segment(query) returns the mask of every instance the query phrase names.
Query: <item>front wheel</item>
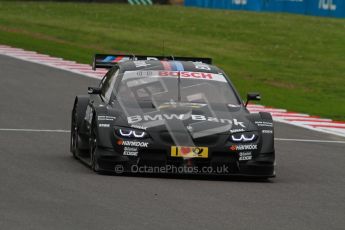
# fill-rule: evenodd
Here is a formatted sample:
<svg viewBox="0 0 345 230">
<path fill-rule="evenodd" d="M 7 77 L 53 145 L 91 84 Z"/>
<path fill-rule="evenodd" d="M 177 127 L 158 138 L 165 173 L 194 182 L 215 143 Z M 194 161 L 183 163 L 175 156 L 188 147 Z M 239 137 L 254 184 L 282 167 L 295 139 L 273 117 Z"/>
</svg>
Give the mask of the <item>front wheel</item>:
<svg viewBox="0 0 345 230">
<path fill-rule="evenodd" d="M 75 158 L 77 158 L 78 150 L 78 140 L 79 138 L 78 129 L 77 114 L 76 109 L 73 109 L 72 115 L 71 128 L 70 145 L 70 150 L 72 154 Z"/>
<path fill-rule="evenodd" d="M 91 169 L 95 172 L 100 172 L 99 167 L 97 160 L 97 154 L 96 156 L 97 146 L 97 132 L 95 122 L 92 122 L 92 124 L 90 132 L 89 142 L 90 160 L 90 165 Z"/>
</svg>

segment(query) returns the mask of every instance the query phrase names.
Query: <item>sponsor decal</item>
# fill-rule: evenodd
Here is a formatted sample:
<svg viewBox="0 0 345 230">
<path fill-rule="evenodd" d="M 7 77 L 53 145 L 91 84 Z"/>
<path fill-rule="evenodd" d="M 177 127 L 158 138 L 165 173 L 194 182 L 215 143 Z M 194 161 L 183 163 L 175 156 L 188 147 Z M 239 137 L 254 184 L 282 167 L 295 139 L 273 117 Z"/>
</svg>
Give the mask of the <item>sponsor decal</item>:
<svg viewBox="0 0 345 230">
<path fill-rule="evenodd" d="M 167 61 L 161 61 L 162 66 L 163 64 L 164 70 L 172 70 L 172 68 L 169 62 Z"/>
<path fill-rule="evenodd" d="M 110 124 L 99 124 L 99 127 L 103 127 L 107 128 L 110 127 Z"/>
<path fill-rule="evenodd" d="M 101 121 L 112 121 L 116 119 L 116 117 L 114 116 L 98 116 L 98 120 Z"/>
<path fill-rule="evenodd" d="M 240 152 L 239 155 L 239 161 L 252 160 L 252 153 L 250 152 Z"/>
<path fill-rule="evenodd" d="M 198 79 L 209 80 L 221 82 L 227 82 L 225 78 L 222 74 L 209 73 L 203 72 L 199 72 L 179 71 L 173 71 L 169 69 L 168 69 L 164 71 L 127 71 L 124 73 L 124 77 L 128 79 L 131 78 L 136 78 L 139 76 L 148 77 L 146 76 L 155 77 L 172 77 L 177 78 L 179 75 L 181 78 Z"/>
<path fill-rule="evenodd" d="M 193 62 L 194 65 L 196 69 L 206 70 L 210 71 L 211 69 L 209 65 L 201 62 Z"/>
<path fill-rule="evenodd" d="M 159 71 L 158 75 L 163 77 L 166 76 L 171 76 L 178 77 L 178 76 L 180 73 L 180 77 L 187 78 L 196 78 L 209 79 L 213 79 L 213 75 L 212 73 L 196 72 L 178 71 Z"/>
<path fill-rule="evenodd" d="M 138 125 L 134 124 L 129 127 L 139 129 L 143 130 L 146 130 L 148 128 L 141 125 L 137 124 Z"/>
<path fill-rule="evenodd" d="M 125 141 L 120 139 L 120 140 L 117 141 L 117 144 L 120 145 L 124 146 L 137 147 L 143 147 L 147 148 L 149 143 L 147 142 L 131 141 Z"/>
<path fill-rule="evenodd" d="M 335 2 L 332 1 L 334 0 L 319 0 L 319 9 L 325 10 L 329 10 L 334 11 L 338 8 L 337 7 L 335 3 Z"/>
<path fill-rule="evenodd" d="M 174 157 L 178 157 L 195 158 L 208 158 L 208 147 L 195 147 L 177 146 L 172 146 L 171 149 L 171 156 Z"/>
<path fill-rule="evenodd" d="M 255 123 L 257 126 L 264 127 L 273 127 L 273 123 L 271 122 L 259 121 L 255 121 Z"/>
<path fill-rule="evenodd" d="M 139 60 L 141 61 L 133 61 L 134 64 L 136 68 L 149 66 L 150 64 L 147 63 L 143 60 Z"/>
<path fill-rule="evenodd" d="M 273 134 L 273 130 L 262 130 L 262 133 L 265 134 Z"/>
<path fill-rule="evenodd" d="M 237 5 L 247 5 L 247 0 L 232 0 L 232 4 Z"/>
<path fill-rule="evenodd" d="M 137 156 L 138 154 L 138 148 L 132 147 L 124 147 L 124 150 L 123 155 L 128 156 Z"/>
<path fill-rule="evenodd" d="M 251 150 L 256 150 L 257 148 L 257 144 L 250 144 L 246 145 L 234 145 L 230 146 L 230 148 L 229 149 L 233 151 Z"/>
<path fill-rule="evenodd" d="M 151 71 L 140 71 L 136 72 L 137 76 L 142 77 L 148 77 L 153 75 L 153 72 Z"/>
<path fill-rule="evenodd" d="M 243 132 L 246 130 L 242 129 L 234 129 L 229 131 L 231 132 L 229 133 L 234 133 Z"/>
<path fill-rule="evenodd" d="M 97 59 L 97 62 L 120 62 L 130 60 L 130 57 L 120 56 L 108 56 L 103 59 Z"/>
<path fill-rule="evenodd" d="M 236 151 L 237 150 L 237 146 L 236 145 L 232 145 L 229 149 L 233 151 Z"/>
<path fill-rule="evenodd" d="M 207 121 L 225 124 L 230 124 L 235 126 L 239 126 L 245 128 L 244 122 L 241 122 L 236 119 L 227 119 L 212 117 L 207 117 L 203 115 L 177 114 L 158 114 L 154 115 L 144 115 L 142 116 L 138 115 L 127 117 L 128 123 L 131 124 L 143 121 L 151 121 L 170 120 L 174 120 L 172 119 L 180 120 L 184 120 L 191 119 L 194 121 Z"/>
</svg>

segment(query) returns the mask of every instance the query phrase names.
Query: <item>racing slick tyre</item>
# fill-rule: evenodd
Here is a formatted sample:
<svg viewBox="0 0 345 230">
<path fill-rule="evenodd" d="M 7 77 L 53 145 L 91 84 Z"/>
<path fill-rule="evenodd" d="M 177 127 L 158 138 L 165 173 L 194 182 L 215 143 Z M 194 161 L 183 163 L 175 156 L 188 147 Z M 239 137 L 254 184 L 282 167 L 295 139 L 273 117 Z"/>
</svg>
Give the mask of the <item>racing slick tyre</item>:
<svg viewBox="0 0 345 230">
<path fill-rule="evenodd" d="M 72 112 L 71 123 L 71 127 L 70 146 L 70 150 L 73 156 L 77 159 L 78 155 L 82 149 L 80 147 L 85 146 L 79 134 L 79 131 L 82 124 L 83 119 L 85 116 L 86 109 L 88 102 L 88 98 L 86 97 L 76 97 L 74 105 Z"/>
<path fill-rule="evenodd" d="M 104 174 L 108 173 L 106 171 L 101 169 L 98 162 L 98 158 L 99 158 L 97 153 L 98 151 L 97 132 L 97 126 L 95 120 L 95 116 L 93 116 L 93 120 L 91 126 L 89 138 L 89 144 L 90 162 L 90 168 L 95 172 L 99 174 Z"/>
</svg>

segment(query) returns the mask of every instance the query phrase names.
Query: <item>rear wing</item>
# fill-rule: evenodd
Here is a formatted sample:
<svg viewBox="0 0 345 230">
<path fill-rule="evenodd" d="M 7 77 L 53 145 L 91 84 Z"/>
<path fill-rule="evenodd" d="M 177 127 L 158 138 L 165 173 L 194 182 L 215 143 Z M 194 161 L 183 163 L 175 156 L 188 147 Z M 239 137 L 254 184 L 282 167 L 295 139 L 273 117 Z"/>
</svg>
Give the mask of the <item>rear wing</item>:
<svg viewBox="0 0 345 230">
<path fill-rule="evenodd" d="M 118 63 L 130 60 L 167 60 L 184 61 L 201 62 L 207 64 L 212 64 L 212 59 L 210 58 L 188 57 L 184 57 L 162 56 L 145 56 L 141 55 L 137 56 L 132 55 L 110 54 L 95 54 L 92 65 L 92 69 L 94 70 L 98 68 L 106 68 L 108 69 L 112 67 L 117 63 Z"/>
</svg>

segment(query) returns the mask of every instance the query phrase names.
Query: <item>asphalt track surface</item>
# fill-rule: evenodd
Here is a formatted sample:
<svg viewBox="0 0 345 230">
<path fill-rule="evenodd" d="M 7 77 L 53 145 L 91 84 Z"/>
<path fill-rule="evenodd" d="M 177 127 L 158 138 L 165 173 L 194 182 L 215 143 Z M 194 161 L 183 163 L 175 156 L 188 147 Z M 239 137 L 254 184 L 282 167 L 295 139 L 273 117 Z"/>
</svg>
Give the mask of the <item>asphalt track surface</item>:
<svg viewBox="0 0 345 230">
<path fill-rule="evenodd" d="M 70 114 L 75 94 L 86 94 L 87 86 L 96 85 L 99 81 L 63 71 L 14 59 L 0 55 L 0 210 L 0 229 L 122 229 L 345 229 L 345 139 L 335 136 L 277 123 L 275 127 L 276 137 L 290 140 L 279 139 L 275 142 L 277 157 L 277 177 L 269 181 L 244 181 L 228 178 L 193 177 L 189 178 L 172 176 L 165 177 L 139 176 L 110 176 L 98 175 L 72 157 L 69 151 L 69 132 L 41 132 L 5 130 L 10 129 L 70 130 Z M 341 141 L 339 142 L 310 142 L 306 140 Z"/>
</svg>

